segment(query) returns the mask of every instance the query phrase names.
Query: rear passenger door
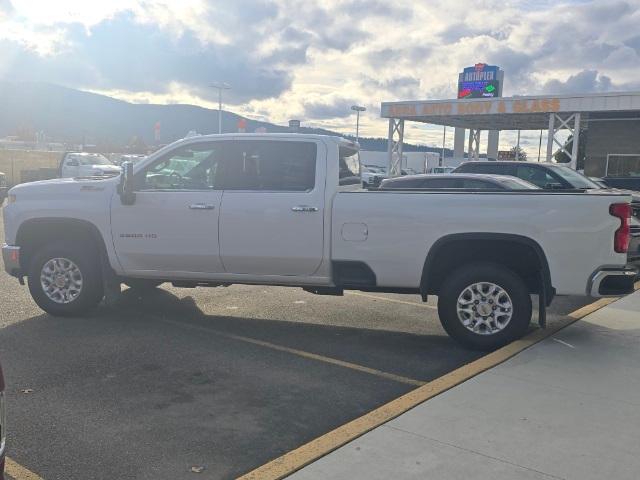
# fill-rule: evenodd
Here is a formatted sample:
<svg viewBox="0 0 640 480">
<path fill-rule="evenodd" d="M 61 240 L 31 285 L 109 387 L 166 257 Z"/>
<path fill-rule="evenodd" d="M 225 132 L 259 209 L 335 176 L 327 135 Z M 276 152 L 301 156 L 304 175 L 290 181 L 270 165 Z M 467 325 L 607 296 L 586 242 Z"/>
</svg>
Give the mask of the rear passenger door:
<svg viewBox="0 0 640 480">
<path fill-rule="evenodd" d="M 323 260 L 324 228 L 324 202 L 326 167 L 326 147 L 322 143 L 314 141 L 299 141 L 248 139 L 231 142 L 225 154 L 223 181 L 224 192 L 221 204 L 219 226 L 221 259 L 226 272 L 237 274 L 265 275 L 310 276 L 317 270 Z"/>
</svg>

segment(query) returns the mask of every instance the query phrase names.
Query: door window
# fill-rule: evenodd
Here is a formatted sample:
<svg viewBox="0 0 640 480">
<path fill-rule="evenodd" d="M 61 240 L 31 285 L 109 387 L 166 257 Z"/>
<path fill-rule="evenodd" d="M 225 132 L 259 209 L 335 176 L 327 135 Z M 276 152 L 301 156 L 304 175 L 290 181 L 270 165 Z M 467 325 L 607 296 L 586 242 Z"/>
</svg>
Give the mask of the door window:
<svg viewBox="0 0 640 480">
<path fill-rule="evenodd" d="M 554 188 L 563 187 L 564 185 L 562 181 L 554 175 L 547 171 L 546 169 L 533 166 L 519 165 L 517 168 L 516 176 L 542 188 Z"/>
<path fill-rule="evenodd" d="M 198 144 L 181 147 L 165 156 L 145 171 L 139 190 L 212 190 L 217 188 L 218 168 L 222 154 L 222 142 L 214 143 Z"/>
<path fill-rule="evenodd" d="M 468 162 L 457 168 L 455 173 L 472 173 L 491 174 L 514 175 L 514 169 L 512 165 L 508 164 L 501 164 L 500 162 L 480 163 Z"/>
<path fill-rule="evenodd" d="M 225 155 L 224 182 L 224 190 L 279 191 L 303 192 L 313 190 L 315 185 L 316 167 L 316 144 L 311 142 L 257 141 L 237 141 L 230 145 Z"/>
</svg>

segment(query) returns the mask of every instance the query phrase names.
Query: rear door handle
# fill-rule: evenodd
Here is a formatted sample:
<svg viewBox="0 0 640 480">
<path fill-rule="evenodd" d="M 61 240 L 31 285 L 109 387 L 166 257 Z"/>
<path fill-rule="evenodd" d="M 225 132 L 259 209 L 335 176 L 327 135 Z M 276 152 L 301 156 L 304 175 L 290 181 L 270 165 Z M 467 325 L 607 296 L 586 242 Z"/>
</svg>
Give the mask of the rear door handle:
<svg viewBox="0 0 640 480">
<path fill-rule="evenodd" d="M 316 207 L 303 205 L 300 205 L 292 207 L 292 211 L 297 212 L 317 212 L 318 208 Z"/>
<path fill-rule="evenodd" d="M 189 205 L 189 209 L 196 210 L 211 210 L 215 209 L 215 206 L 211 204 L 199 203 L 195 203 L 197 204 L 193 204 Z"/>
</svg>

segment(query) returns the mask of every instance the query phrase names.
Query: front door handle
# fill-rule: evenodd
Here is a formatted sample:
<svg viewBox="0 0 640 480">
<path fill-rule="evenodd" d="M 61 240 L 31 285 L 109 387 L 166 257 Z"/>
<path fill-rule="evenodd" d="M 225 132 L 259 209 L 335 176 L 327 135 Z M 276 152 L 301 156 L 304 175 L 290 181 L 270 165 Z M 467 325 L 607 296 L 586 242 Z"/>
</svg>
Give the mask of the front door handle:
<svg viewBox="0 0 640 480">
<path fill-rule="evenodd" d="M 316 207 L 304 205 L 300 205 L 292 207 L 292 211 L 297 212 L 317 212 L 318 208 Z"/>
<path fill-rule="evenodd" d="M 189 205 L 189 209 L 196 210 L 211 210 L 215 209 L 215 206 L 211 204 L 199 203 L 195 203 L 197 204 L 193 204 Z"/>
</svg>

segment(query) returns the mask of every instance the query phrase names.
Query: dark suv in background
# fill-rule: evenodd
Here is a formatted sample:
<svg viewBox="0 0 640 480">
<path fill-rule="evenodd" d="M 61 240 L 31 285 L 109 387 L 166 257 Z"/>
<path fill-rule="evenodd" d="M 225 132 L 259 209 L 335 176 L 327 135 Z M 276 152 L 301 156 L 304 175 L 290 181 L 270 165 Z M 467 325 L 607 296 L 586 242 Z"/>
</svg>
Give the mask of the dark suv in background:
<svg viewBox="0 0 640 480">
<path fill-rule="evenodd" d="M 600 189 L 601 187 L 587 177 L 566 166 L 552 163 L 540 163 L 517 161 L 472 161 L 461 164 L 451 173 L 472 173 L 505 175 L 514 176 L 534 184 L 543 189 L 551 190 L 562 189 Z"/>
</svg>

